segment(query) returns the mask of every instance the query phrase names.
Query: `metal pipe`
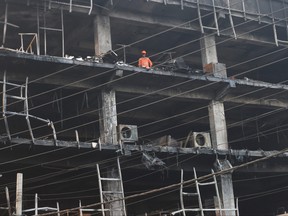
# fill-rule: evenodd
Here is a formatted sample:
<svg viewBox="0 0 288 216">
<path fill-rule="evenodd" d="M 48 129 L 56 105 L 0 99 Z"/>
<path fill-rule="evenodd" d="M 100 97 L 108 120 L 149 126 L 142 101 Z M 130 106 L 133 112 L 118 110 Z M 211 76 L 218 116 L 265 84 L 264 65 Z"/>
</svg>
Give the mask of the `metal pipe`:
<svg viewBox="0 0 288 216">
<path fill-rule="evenodd" d="M 47 37 L 46 32 L 47 34 L 46 29 L 46 3 L 45 1 L 44 10 L 43 20 L 44 22 L 44 55 L 47 55 Z"/>
<path fill-rule="evenodd" d="M 217 35 L 220 36 L 220 34 L 219 29 L 217 16 L 215 4 L 215 0 L 212 0 L 213 4 L 213 12 L 214 14 L 215 26 L 217 30 Z"/>
<path fill-rule="evenodd" d="M 5 10 L 5 17 L 4 22 L 3 33 L 3 37 L 2 46 L 4 47 L 6 40 L 6 35 L 7 27 L 8 13 L 8 3 L 6 3 Z"/>
<path fill-rule="evenodd" d="M 28 128 L 30 133 L 31 139 L 33 144 L 35 144 L 35 141 L 32 128 L 31 125 L 31 123 L 29 117 L 30 117 L 29 112 L 28 96 L 28 77 L 26 78 L 25 91 L 25 99 L 24 108 L 24 112 L 26 115 L 26 120 Z"/>
<path fill-rule="evenodd" d="M 40 24 L 39 9 L 39 5 L 37 5 L 37 55 L 40 55 Z"/>
<path fill-rule="evenodd" d="M 78 130 L 75 130 L 76 141 L 77 143 L 78 149 L 80 149 L 79 138 Z"/>
<path fill-rule="evenodd" d="M 7 26 L 15 27 L 16 28 L 20 28 L 20 26 L 7 22 Z M 1 21 L 0 22 L 0 23 L 5 24 L 5 22 Z"/>
<path fill-rule="evenodd" d="M 4 121 L 6 131 L 8 139 L 11 141 L 11 136 L 9 128 L 9 126 L 6 114 L 7 110 L 7 94 L 6 89 L 7 91 L 6 86 L 6 71 L 4 71 L 3 82 L 3 86 L 2 103 L 2 114 Z"/>
<path fill-rule="evenodd" d="M 35 216 L 39 215 L 38 214 L 38 195 L 36 192 L 35 197 Z"/>
<path fill-rule="evenodd" d="M 61 32 L 62 31 L 62 27 L 61 29 L 53 28 L 45 27 L 41 27 L 39 28 L 45 30 L 56 31 Z"/>
<path fill-rule="evenodd" d="M 5 187 L 6 199 L 7 200 L 8 212 L 9 216 L 12 216 L 12 213 L 10 200 L 10 196 L 8 187 Z"/>
<path fill-rule="evenodd" d="M 23 39 L 23 35 L 21 33 L 20 37 L 21 43 L 20 51 L 24 51 L 24 44 Z"/>
<path fill-rule="evenodd" d="M 257 7 L 258 15 L 258 19 L 260 25 L 261 23 L 261 13 L 260 9 L 259 2 L 260 1 L 256 0 Z"/>
<path fill-rule="evenodd" d="M 103 198 L 102 185 L 100 171 L 99 164 L 96 164 L 97 172 L 98 176 L 98 180 L 99 186 L 100 196 L 101 208 L 102 216 L 105 216 L 104 207 L 104 202 Z"/>
<path fill-rule="evenodd" d="M 183 212 L 182 211 L 183 215 L 183 216 L 187 216 L 186 215 L 184 204 L 183 190 L 183 186 L 184 176 L 183 169 L 181 169 L 181 178 L 180 193 L 180 201 L 181 209 Z"/>
<path fill-rule="evenodd" d="M 65 55 L 65 41 L 64 26 L 64 20 L 63 13 L 63 9 L 61 9 L 61 22 L 62 36 L 62 57 L 66 56 Z"/>
<path fill-rule="evenodd" d="M 282 0 L 283 7 L 284 11 L 284 14 L 286 26 L 286 38 L 288 41 L 288 29 L 287 16 L 285 4 L 284 0 Z"/>
<path fill-rule="evenodd" d="M 247 20 L 246 13 L 245 0 L 242 0 L 242 4 L 243 12 L 244 20 L 246 21 Z"/>
<path fill-rule="evenodd" d="M 235 39 L 237 39 L 237 35 L 235 30 L 234 25 L 233 19 L 230 6 L 230 0 L 227 0 L 228 7 L 229 15 L 230 22 L 234 36 Z"/>
<path fill-rule="evenodd" d="M 200 12 L 201 8 L 200 10 L 200 4 L 199 0 L 197 0 L 197 6 L 198 16 L 201 32 L 203 34 L 204 34 L 204 30 L 202 22 L 201 11 Z"/>
<path fill-rule="evenodd" d="M 51 128 L 52 128 L 53 133 L 53 137 L 55 146 L 58 146 L 57 140 L 57 136 L 55 128 L 53 122 L 52 121 L 49 123 Z"/>
<path fill-rule="evenodd" d="M 81 201 L 80 199 L 79 202 L 79 208 L 80 216 L 83 216 L 82 208 Z"/>
<path fill-rule="evenodd" d="M 57 216 L 61 216 L 59 212 L 60 211 L 59 202 L 56 203 L 57 207 Z"/>
<path fill-rule="evenodd" d="M 93 0 L 90 1 L 91 5 L 90 3 L 90 9 L 88 15 L 91 15 L 93 7 Z"/>
</svg>

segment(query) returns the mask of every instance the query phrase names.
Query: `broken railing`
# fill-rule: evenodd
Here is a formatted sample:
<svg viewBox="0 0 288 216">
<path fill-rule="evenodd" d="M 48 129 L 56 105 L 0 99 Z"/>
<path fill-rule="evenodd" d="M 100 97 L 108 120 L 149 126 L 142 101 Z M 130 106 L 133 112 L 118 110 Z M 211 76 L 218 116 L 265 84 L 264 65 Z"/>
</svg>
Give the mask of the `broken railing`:
<svg viewBox="0 0 288 216">
<path fill-rule="evenodd" d="M 57 147 L 57 140 L 56 131 L 53 122 L 48 119 L 45 119 L 29 114 L 28 93 L 28 78 L 26 78 L 26 82 L 23 84 L 19 84 L 11 83 L 7 81 L 6 72 L 4 74 L 3 82 L 0 81 L 3 85 L 2 102 L 3 102 L 2 107 L 2 114 L 8 139 L 11 141 L 12 137 L 9 126 L 8 121 L 8 116 L 21 116 L 25 117 L 28 128 L 31 138 L 33 144 L 35 144 L 35 138 L 33 132 L 33 131 L 30 120 L 31 118 L 46 123 L 52 129 L 54 141 L 54 142 Z M 24 106 L 22 111 L 19 112 L 13 111 L 8 110 L 9 104 L 8 105 L 8 100 L 9 98 L 20 102 L 24 102 Z M 18 95 L 7 94 L 7 93 L 12 90 L 7 88 L 11 88 L 16 89 L 20 88 L 20 91 Z"/>
</svg>

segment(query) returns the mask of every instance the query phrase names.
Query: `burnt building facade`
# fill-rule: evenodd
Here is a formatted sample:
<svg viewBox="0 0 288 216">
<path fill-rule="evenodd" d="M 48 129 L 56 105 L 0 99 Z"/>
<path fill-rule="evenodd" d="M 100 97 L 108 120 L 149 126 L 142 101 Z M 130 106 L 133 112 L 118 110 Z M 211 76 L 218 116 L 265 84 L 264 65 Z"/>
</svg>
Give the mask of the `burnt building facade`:
<svg viewBox="0 0 288 216">
<path fill-rule="evenodd" d="M 1 102 L 0 139 L 1 204 L 3 215 L 9 215 L 9 210 L 17 215 L 41 215 L 45 209 L 52 215 L 225 215 L 277 215 L 288 211 L 287 192 L 287 125 L 288 87 L 287 83 L 288 1 L 282 0 L 76 0 L 1 0 L 0 5 L 0 66 Z M 154 66 L 149 69 L 137 67 L 142 50 L 146 50 Z M 16 187 L 16 173 L 23 173 L 23 187 L 23 192 Z M 5 191 L 5 187 L 9 189 L 9 197 Z"/>
</svg>

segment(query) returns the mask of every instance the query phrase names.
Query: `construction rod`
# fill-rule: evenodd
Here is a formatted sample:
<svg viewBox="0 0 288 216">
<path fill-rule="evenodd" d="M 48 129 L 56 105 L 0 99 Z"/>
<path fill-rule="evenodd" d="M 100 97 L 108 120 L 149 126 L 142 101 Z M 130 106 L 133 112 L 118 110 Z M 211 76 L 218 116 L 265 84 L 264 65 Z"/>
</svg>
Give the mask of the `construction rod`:
<svg viewBox="0 0 288 216">
<path fill-rule="evenodd" d="M 63 13 L 63 9 L 61 9 L 61 28 L 62 32 L 61 30 L 62 36 L 62 57 L 66 56 L 65 55 L 65 40 L 64 25 L 64 20 Z"/>
<path fill-rule="evenodd" d="M 3 31 L 3 37 L 2 46 L 4 47 L 5 46 L 6 36 L 7 27 L 8 17 L 8 3 L 6 3 L 5 12 L 4 24 Z"/>
<path fill-rule="evenodd" d="M 10 199 L 9 191 L 8 187 L 5 187 L 6 199 L 7 200 L 8 214 L 10 216 L 12 216 L 11 206 Z"/>
<path fill-rule="evenodd" d="M 38 195 L 36 192 L 35 197 L 35 216 L 39 215 L 38 214 Z"/>
</svg>

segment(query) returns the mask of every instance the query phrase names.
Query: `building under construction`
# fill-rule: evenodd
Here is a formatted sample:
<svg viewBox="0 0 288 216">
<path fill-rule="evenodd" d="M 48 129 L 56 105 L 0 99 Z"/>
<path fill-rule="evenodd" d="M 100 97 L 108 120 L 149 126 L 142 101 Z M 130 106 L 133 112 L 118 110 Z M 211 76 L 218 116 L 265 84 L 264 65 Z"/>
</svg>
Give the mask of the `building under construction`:
<svg viewBox="0 0 288 216">
<path fill-rule="evenodd" d="M 288 0 L 0 0 L 0 83 L 1 87 L 0 152 L 0 214 L 5 215 L 94 215 L 127 216 L 214 215 L 221 216 L 258 215 L 285 215 L 288 210 L 288 132 L 288 84 L 287 61 L 288 31 Z M 149 69 L 137 67 L 142 50 L 146 50 L 154 66 Z"/>
</svg>

